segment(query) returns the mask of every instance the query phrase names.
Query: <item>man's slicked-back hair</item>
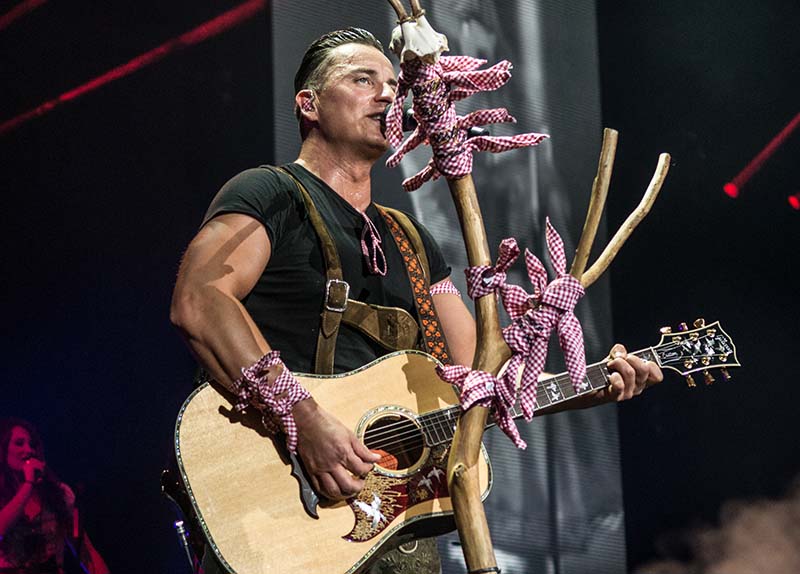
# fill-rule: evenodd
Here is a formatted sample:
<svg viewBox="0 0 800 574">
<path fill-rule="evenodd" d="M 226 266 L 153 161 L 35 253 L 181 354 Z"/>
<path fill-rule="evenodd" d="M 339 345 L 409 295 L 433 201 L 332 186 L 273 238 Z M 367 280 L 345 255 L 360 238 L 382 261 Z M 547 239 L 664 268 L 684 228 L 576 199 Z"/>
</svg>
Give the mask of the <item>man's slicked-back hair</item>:
<svg viewBox="0 0 800 574">
<path fill-rule="evenodd" d="M 350 27 L 345 29 L 330 32 L 322 36 L 310 44 L 305 53 L 294 79 L 294 86 L 295 94 L 304 89 L 320 90 L 324 83 L 331 60 L 333 50 L 342 45 L 354 43 L 374 47 L 383 53 L 383 47 L 380 41 L 370 32 L 360 28 Z M 295 115 L 301 123 L 301 135 L 305 137 L 302 127 L 302 117 L 299 108 L 295 105 Z"/>
</svg>

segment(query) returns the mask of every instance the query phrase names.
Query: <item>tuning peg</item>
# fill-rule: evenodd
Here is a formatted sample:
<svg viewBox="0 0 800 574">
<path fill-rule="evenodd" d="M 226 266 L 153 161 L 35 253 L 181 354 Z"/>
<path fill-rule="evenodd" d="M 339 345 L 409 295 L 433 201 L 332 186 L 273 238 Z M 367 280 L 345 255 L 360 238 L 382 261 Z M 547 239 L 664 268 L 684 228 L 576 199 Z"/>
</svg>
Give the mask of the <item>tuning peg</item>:
<svg viewBox="0 0 800 574">
<path fill-rule="evenodd" d="M 728 371 L 727 368 L 721 368 L 720 371 L 722 377 L 724 381 L 728 382 L 731 378 L 731 376 Z"/>
<path fill-rule="evenodd" d="M 705 319 L 703 318 L 698 318 L 693 322 L 693 326 L 696 328 L 701 328 L 705 326 Z"/>
<path fill-rule="evenodd" d="M 715 380 L 708 370 L 704 370 L 703 372 L 705 384 L 708 385 L 714 384 Z"/>
<path fill-rule="evenodd" d="M 696 387 L 696 384 L 691 374 L 690 374 L 686 376 L 687 387 L 692 388 Z"/>
<path fill-rule="evenodd" d="M 681 322 L 678 327 L 678 331 L 684 331 L 688 330 L 688 326 L 687 325 L 685 322 Z"/>
<path fill-rule="evenodd" d="M 660 332 L 665 335 L 668 334 L 672 333 L 672 328 L 669 326 L 665 326 L 661 328 L 660 327 Z"/>
</svg>

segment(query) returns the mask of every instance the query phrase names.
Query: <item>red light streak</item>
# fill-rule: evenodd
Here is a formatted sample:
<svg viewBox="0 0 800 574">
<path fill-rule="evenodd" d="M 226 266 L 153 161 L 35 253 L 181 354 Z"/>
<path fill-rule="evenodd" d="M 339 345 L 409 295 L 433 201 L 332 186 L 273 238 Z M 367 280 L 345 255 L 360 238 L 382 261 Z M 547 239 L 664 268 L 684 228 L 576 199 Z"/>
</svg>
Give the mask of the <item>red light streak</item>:
<svg viewBox="0 0 800 574">
<path fill-rule="evenodd" d="M 796 210 L 800 210 L 800 192 L 788 197 L 788 202 L 793 209 Z"/>
<path fill-rule="evenodd" d="M 739 196 L 739 191 L 761 167 L 766 160 L 773 155 L 776 150 L 780 147 L 789 136 L 800 124 L 800 112 L 767 144 L 767 146 L 755 156 L 746 167 L 729 182 L 723 186 L 723 191 L 730 197 L 735 198 Z"/>
<path fill-rule="evenodd" d="M 178 51 L 211 38 L 251 18 L 265 7 L 266 0 L 249 0 L 236 7 L 179 36 L 168 41 L 153 49 L 134 58 L 128 62 L 109 71 L 57 97 L 0 124 L 0 136 L 18 127 L 29 120 L 43 115 L 65 103 L 93 91 L 110 82 L 121 79 Z"/>
<path fill-rule="evenodd" d="M 739 188 L 734 184 L 729 182 L 723 186 L 723 190 L 725 194 L 732 198 L 737 198 L 739 194 Z"/>
<path fill-rule="evenodd" d="M 0 33 L 7 28 L 16 20 L 42 5 L 46 3 L 47 0 L 25 0 L 1 16 L 0 17 Z"/>
</svg>

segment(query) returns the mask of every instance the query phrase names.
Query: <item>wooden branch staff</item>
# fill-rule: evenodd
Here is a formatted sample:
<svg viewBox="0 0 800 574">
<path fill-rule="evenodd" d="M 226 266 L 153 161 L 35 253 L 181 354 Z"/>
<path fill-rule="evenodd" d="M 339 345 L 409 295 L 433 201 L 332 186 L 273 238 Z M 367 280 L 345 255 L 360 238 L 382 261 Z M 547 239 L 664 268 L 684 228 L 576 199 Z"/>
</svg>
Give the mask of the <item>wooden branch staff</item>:
<svg viewBox="0 0 800 574">
<path fill-rule="evenodd" d="M 593 265 L 586 272 L 585 270 L 605 203 L 612 172 L 618 138 L 618 131 L 605 127 L 597 173 L 593 185 L 586 219 L 581 237 L 569 273 L 581 282 L 582 286 L 586 288 L 595 282 L 609 266 L 618 252 L 637 226 L 649 212 L 662 187 L 668 172 L 671 158 L 667 152 L 661 154 L 654 174 L 638 206 L 627 218 Z"/>
<path fill-rule="evenodd" d="M 480 492 L 477 469 L 482 437 L 489 409 L 476 405 L 463 414 L 459 420 L 450 455 L 448 467 L 448 485 L 453 503 L 455 517 L 468 571 L 473 572 L 496 568 L 496 561 Z M 607 268 L 625 241 L 650 210 L 666 178 L 670 160 L 669 154 L 661 153 L 656 171 L 639 205 L 620 228 L 594 265 L 584 273 L 603 211 L 613 169 L 618 133 L 606 127 L 596 176 L 593 184 L 589 207 L 583 231 L 570 271 L 586 287 L 592 284 Z M 492 265 L 481 212 L 471 175 L 455 180 L 447 180 L 457 210 L 470 266 Z M 512 353 L 503 339 L 499 321 L 496 296 L 491 294 L 480 298 L 475 302 L 478 332 L 476 355 L 471 368 L 484 371 L 496 376 Z"/>
<path fill-rule="evenodd" d="M 478 464 L 482 436 L 486 425 L 488 409 L 480 406 L 474 406 L 460 416 L 450 452 L 448 466 L 448 486 L 467 567 L 470 573 L 498 571 L 479 487 Z M 628 218 L 593 266 L 584 273 L 606 199 L 616 150 L 617 131 L 605 129 L 597 175 L 593 185 L 589 209 L 583 231 L 570 272 L 586 287 L 595 281 L 609 265 L 624 242 L 650 209 L 665 179 L 669 164 L 669 154 L 661 154 L 657 170 L 640 205 Z M 477 195 L 471 175 L 447 180 L 458 216 L 470 266 L 492 265 L 488 243 Z M 496 295 L 493 293 L 476 299 L 477 346 L 472 368 L 497 376 L 503 366 L 511 356 L 511 351 L 503 339 L 499 318 Z M 411 0 L 413 17 L 407 14 L 399 0 L 389 0 L 401 23 L 417 20 L 425 15 L 418 0 Z"/>
<path fill-rule="evenodd" d="M 455 519 L 461 541 L 468 572 L 496 568 L 496 561 L 481 496 L 478 472 L 478 462 L 482 435 L 486 426 L 488 411 L 486 407 L 476 405 L 463 413 L 458 422 L 448 461 L 448 486 L 453 504 Z M 480 208 L 472 177 L 468 175 L 448 182 L 459 220 L 470 266 L 488 265 L 492 263 Z M 497 376 L 502 366 L 511 357 L 511 351 L 503 338 L 500 326 L 496 295 L 492 293 L 475 300 L 477 331 L 477 346 L 472 368 Z"/>
</svg>

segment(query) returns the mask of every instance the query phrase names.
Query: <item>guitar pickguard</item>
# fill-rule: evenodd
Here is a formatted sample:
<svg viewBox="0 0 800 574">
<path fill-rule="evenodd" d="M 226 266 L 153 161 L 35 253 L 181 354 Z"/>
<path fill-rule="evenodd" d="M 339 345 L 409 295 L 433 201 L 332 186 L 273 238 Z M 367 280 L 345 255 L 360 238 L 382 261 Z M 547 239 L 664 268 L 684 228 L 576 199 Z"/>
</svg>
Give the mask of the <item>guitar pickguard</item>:
<svg viewBox="0 0 800 574">
<path fill-rule="evenodd" d="M 355 526 L 343 539 L 354 542 L 364 542 L 381 534 L 392 522 L 396 517 L 415 505 L 435 499 L 449 497 L 446 474 L 449 445 L 433 447 L 424 465 L 414 472 L 404 477 L 391 476 L 383 473 L 379 468 L 369 473 L 365 479 L 365 486 L 357 496 L 347 501 L 355 516 Z"/>
</svg>

